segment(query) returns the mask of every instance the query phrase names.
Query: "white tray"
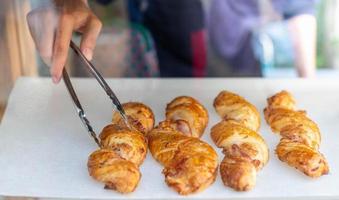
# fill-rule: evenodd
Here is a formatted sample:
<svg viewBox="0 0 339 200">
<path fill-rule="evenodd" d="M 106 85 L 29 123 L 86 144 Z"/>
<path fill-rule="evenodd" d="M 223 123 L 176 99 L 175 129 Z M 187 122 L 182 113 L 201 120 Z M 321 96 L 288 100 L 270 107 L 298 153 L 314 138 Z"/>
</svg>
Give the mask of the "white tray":
<svg viewBox="0 0 339 200">
<path fill-rule="evenodd" d="M 63 83 L 56 86 L 52 84 L 50 79 L 21 78 L 17 82 L 11 95 L 5 115 L 0 128 L 0 195 L 11 196 L 26 196 L 60 198 L 127 199 L 165 199 L 184 198 L 207 199 L 227 199 L 242 198 L 251 199 L 274 198 L 309 199 L 309 197 L 327 199 L 339 197 L 339 80 L 313 80 L 287 79 L 283 80 L 253 79 L 109 79 L 108 82 L 122 102 L 131 101 L 140 101 L 150 106 L 155 113 L 157 122 L 164 118 L 165 105 L 176 96 L 183 95 L 190 95 L 196 98 L 206 106 L 209 111 L 210 119 L 209 125 L 202 139 L 213 145 L 222 160 L 221 150 L 216 148 L 211 142 L 209 134 L 210 127 L 220 120 L 212 106 L 213 99 L 221 90 L 225 89 L 238 93 L 254 104 L 261 112 L 266 104 L 266 97 L 282 89 L 287 89 L 293 93 L 300 109 L 306 109 L 313 120 L 317 122 L 322 132 L 322 142 L 320 150 L 328 159 L 330 166 L 330 174 L 315 180 L 307 177 L 278 160 L 274 153 L 275 146 L 279 140 L 278 136 L 271 133 L 263 119 L 261 132 L 270 147 L 270 160 L 267 166 L 258 174 L 256 187 L 252 191 L 246 192 L 237 192 L 223 186 L 219 174 L 215 183 L 203 192 L 185 197 L 179 195 L 167 186 L 161 173 L 162 167 L 148 154 L 146 161 L 141 167 L 142 175 L 141 182 L 134 193 L 127 195 L 122 195 L 112 191 L 103 189 L 103 184 L 97 182 L 88 176 L 86 163 L 89 154 L 96 149 L 96 145 L 87 134 L 75 112 L 72 102 Z M 98 84 L 92 79 L 73 79 L 76 90 L 90 120 L 98 133 L 111 120 L 111 104 Z"/>
</svg>

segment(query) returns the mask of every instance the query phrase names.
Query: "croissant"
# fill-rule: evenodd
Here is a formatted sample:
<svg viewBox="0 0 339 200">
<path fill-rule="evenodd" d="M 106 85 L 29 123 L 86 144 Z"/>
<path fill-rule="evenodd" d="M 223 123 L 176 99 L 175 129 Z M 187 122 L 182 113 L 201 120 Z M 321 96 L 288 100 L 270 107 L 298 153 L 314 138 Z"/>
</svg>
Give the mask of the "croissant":
<svg viewBox="0 0 339 200">
<path fill-rule="evenodd" d="M 280 160 L 297 169 L 310 177 L 319 177 L 329 172 L 329 167 L 325 158 L 318 150 L 320 145 L 321 139 L 320 131 L 316 123 L 311 120 L 307 115 L 305 111 L 300 111 L 296 110 L 295 101 L 292 95 L 286 91 L 282 91 L 267 99 L 268 105 L 264 110 L 265 117 L 266 121 L 270 126 L 273 132 L 278 133 L 282 136 L 282 138 L 276 149 L 276 154 Z"/>
<path fill-rule="evenodd" d="M 238 191 L 246 191 L 252 189 L 255 185 L 257 172 L 268 162 L 269 156 L 269 152 L 268 147 L 264 140 L 257 131 L 260 126 L 260 118 L 259 113 L 254 106 L 238 95 L 227 91 L 222 91 L 216 98 L 214 101 L 214 106 L 217 113 L 221 116 L 223 120 L 211 128 L 211 137 L 216 146 L 223 149 L 225 156 L 220 165 L 220 171 L 222 180 L 224 184 Z"/>
<path fill-rule="evenodd" d="M 169 187 L 171 187 L 181 195 L 185 195 L 198 192 L 203 190 L 213 183 L 215 181 L 217 168 L 218 165 L 217 154 L 211 146 L 197 138 L 188 136 L 176 130 L 171 125 L 171 123 L 168 119 L 162 122 L 148 134 L 149 149 L 153 157 L 164 166 L 163 173 L 165 176 L 165 181 Z"/>
<path fill-rule="evenodd" d="M 166 110 L 166 119 L 170 121 L 170 125 L 175 129 L 179 131 L 188 136 L 197 137 L 197 138 L 201 137 L 208 123 L 209 118 L 208 113 L 204 106 L 198 102 L 198 101 L 191 97 L 185 96 L 179 96 L 173 100 L 167 105 Z"/>
<path fill-rule="evenodd" d="M 143 162 L 147 153 L 147 142 L 145 134 L 149 132 L 153 128 L 154 122 L 154 116 L 152 110 L 144 104 L 132 102 L 130 103 L 123 104 L 125 111 L 130 123 L 129 123 L 133 128 L 129 128 L 122 119 L 118 117 L 116 113 L 113 114 L 113 120 L 114 124 L 109 125 L 104 128 L 99 136 L 101 142 L 101 148 L 90 155 L 88 161 L 88 169 L 90 176 L 99 181 L 105 183 L 105 189 L 112 189 L 122 193 L 128 193 L 134 191 L 140 181 L 141 175 L 139 167 Z"/>
</svg>

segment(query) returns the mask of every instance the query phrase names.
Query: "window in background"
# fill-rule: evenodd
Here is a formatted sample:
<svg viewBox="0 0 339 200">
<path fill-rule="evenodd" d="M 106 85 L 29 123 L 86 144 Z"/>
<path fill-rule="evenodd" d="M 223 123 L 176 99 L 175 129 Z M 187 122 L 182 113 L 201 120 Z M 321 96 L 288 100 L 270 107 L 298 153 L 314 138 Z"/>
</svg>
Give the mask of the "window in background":
<svg viewBox="0 0 339 200">
<path fill-rule="evenodd" d="M 30 9 L 30 4 L 28 0 L 0 0 L 0 120 L 9 94 L 9 93 L 16 79 L 20 76 L 33 76 L 37 75 L 37 70 L 35 50 L 32 40 L 30 38 L 25 18 Z"/>
</svg>

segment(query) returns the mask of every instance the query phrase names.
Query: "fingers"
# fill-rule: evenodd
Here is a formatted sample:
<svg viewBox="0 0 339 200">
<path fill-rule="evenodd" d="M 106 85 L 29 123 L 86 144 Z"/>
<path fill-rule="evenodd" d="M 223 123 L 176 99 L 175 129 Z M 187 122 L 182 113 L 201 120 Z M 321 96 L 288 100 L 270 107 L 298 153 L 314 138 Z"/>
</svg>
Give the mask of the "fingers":
<svg viewBox="0 0 339 200">
<path fill-rule="evenodd" d="M 53 82 L 56 83 L 60 82 L 62 71 L 65 65 L 68 53 L 69 46 L 72 35 L 74 24 L 74 19 L 71 15 L 65 14 L 64 14 L 60 16 L 58 28 L 57 27 L 54 44 L 52 61 L 51 74 Z"/>
<path fill-rule="evenodd" d="M 93 55 L 93 51 L 96 44 L 96 40 L 101 30 L 102 25 L 100 21 L 94 16 L 93 15 L 84 28 L 84 29 L 80 46 L 80 48 L 83 54 L 85 55 L 88 60 L 91 60 Z"/>
<path fill-rule="evenodd" d="M 30 32 L 37 49 L 41 57 L 45 63 L 49 66 L 51 65 L 51 60 L 54 40 L 54 36 L 56 25 L 57 14 L 55 13 L 53 9 L 43 8 L 41 9 L 37 9 L 30 12 L 27 16 L 27 21 Z M 45 19 L 43 20 L 40 19 Z"/>
<path fill-rule="evenodd" d="M 42 32 L 41 30 L 42 36 L 40 40 L 39 39 L 39 43 L 38 50 L 40 55 L 44 62 L 49 66 L 51 66 L 52 62 L 53 46 L 54 45 L 55 31 L 57 24 L 57 23 L 56 19 L 57 15 L 51 13 L 46 16 L 47 20 L 43 23 L 46 28 L 42 28 Z"/>
<path fill-rule="evenodd" d="M 43 21 L 40 29 L 41 31 L 41 36 L 39 41 L 38 50 L 41 57 L 45 63 L 49 66 L 51 66 L 52 62 L 53 46 L 54 45 L 55 31 L 57 24 L 57 17 L 58 17 L 55 11 L 51 10 L 44 15 L 43 16 L 46 20 Z"/>
</svg>

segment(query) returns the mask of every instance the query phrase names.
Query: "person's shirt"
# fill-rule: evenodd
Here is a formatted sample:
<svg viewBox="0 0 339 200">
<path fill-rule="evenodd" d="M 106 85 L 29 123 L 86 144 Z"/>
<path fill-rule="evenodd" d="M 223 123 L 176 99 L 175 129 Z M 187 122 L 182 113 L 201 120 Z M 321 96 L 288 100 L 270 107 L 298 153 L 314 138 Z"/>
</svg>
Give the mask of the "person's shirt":
<svg viewBox="0 0 339 200">
<path fill-rule="evenodd" d="M 206 49 L 205 21 L 203 8 L 201 0 L 130 0 L 126 1 L 129 21 L 133 24 L 137 23 L 149 30 L 154 41 L 157 56 L 159 65 L 160 73 L 161 77 L 200 77 L 205 75 L 207 54 Z M 111 3 L 113 0 L 96 0 L 100 3 L 105 4 Z"/>
</svg>

